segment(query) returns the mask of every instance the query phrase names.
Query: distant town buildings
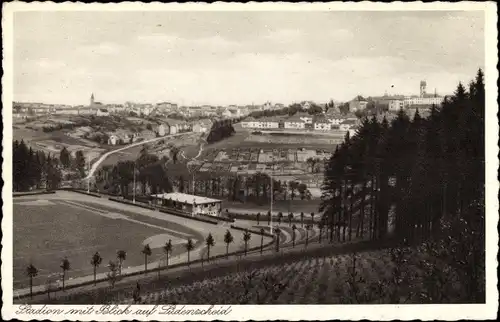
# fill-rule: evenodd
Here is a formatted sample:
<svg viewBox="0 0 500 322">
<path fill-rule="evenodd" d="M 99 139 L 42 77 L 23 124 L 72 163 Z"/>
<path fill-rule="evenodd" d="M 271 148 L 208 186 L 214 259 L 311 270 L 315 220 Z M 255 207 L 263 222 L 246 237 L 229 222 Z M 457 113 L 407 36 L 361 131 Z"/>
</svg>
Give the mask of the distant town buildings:
<svg viewBox="0 0 500 322">
<path fill-rule="evenodd" d="M 300 115 L 295 114 L 295 115 L 290 116 L 289 118 L 284 121 L 284 128 L 287 129 L 304 129 L 306 124 L 303 120 Z"/>
<path fill-rule="evenodd" d="M 350 130 L 355 130 L 359 124 L 358 118 L 352 114 L 336 114 L 332 113 L 328 114 L 320 114 L 312 116 L 304 113 L 296 113 L 296 114 L 285 118 L 273 117 L 265 117 L 257 119 L 251 117 L 244 119 L 241 123 L 242 128 L 259 130 L 257 129 L 276 130 L 281 129 L 285 130 L 306 131 L 341 131 L 346 132 Z"/>
<path fill-rule="evenodd" d="M 389 111 L 396 112 L 402 109 L 406 110 L 413 107 L 429 108 L 433 105 L 439 105 L 444 101 L 444 97 L 437 94 L 436 89 L 433 94 L 427 94 L 427 85 L 426 81 L 421 81 L 419 87 L 419 95 L 401 96 L 403 95 L 394 95 L 390 96 L 386 94 L 384 96 L 376 97 L 371 97 L 366 99 L 361 96 L 358 96 L 349 102 L 349 108 L 350 112 L 354 112 L 366 109 L 371 101 L 374 105 L 383 106 Z"/>
<path fill-rule="evenodd" d="M 360 95 L 359 95 L 349 102 L 349 111 L 351 112 L 355 112 L 357 111 L 366 109 L 367 105 L 368 105 L 368 101 Z"/>
</svg>

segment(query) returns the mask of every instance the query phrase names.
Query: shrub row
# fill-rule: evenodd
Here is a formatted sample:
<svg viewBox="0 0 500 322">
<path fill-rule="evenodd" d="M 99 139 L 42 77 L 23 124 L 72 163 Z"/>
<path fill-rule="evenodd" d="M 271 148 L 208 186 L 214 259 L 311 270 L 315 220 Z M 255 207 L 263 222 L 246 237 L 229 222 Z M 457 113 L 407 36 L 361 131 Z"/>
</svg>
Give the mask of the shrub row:
<svg viewBox="0 0 500 322">
<path fill-rule="evenodd" d="M 65 189 L 61 189 L 61 190 L 65 190 L 74 192 L 91 196 L 99 198 L 103 197 L 100 194 L 91 192 L 88 192 L 84 190 L 69 188 Z"/>
<path fill-rule="evenodd" d="M 154 272 L 173 269 L 176 268 L 183 267 L 199 263 L 203 262 L 201 261 L 207 262 L 207 260 L 200 259 L 196 259 L 189 262 L 184 262 L 176 264 L 170 265 L 167 267 L 157 267 L 149 269 L 148 268 L 148 272 Z M 92 285 L 95 283 L 99 283 L 108 281 L 107 277 L 102 278 L 97 278 L 94 283 L 94 279 L 87 281 L 74 285 L 66 285 L 65 290 L 72 289 L 84 286 Z M 246 252 L 244 250 L 240 250 L 226 254 L 221 254 L 210 257 L 211 261 L 215 259 L 226 258 L 228 255 L 231 256 L 243 254 Z M 144 269 L 139 271 L 130 273 L 125 273 L 120 276 L 123 278 L 141 275 L 145 273 Z M 48 293 L 46 289 L 41 291 L 34 291 L 33 296 L 39 295 Z M 20 296 L 16 296 L 17 299 L 27 298 L 31 295 L 28 293 Z M 260 249 L 260 246 L 256 246 L 248 249 L 248 252 Z M 274 240 L 265 244 L 264 243 L 264 248 L 268 247 L 274 243 Z M 59 291 L 62 290 L 62 286 L 56 290 L 52 290 L 51 292 Z"/>
<path fill-rule="evenodd" d="M 246 220 L 257 221 L 257 214 L 253 213 L 249 214 L 234 213 L 230 212 L 226 212 L 226 213 L 229 218 Z M 318 221 L 314 221 L 314 222 L 310 219 L 309 214 L 304 214 L 304 218 L 303 223 L 306 224 L 315 223 Z M 268 218 L 267 213 L 261 213 L 260 218 L 260 222 L 267 222 Z M 288 221 L 288 214 L 284 213 L 281 222 L 283 223 L 287 223 Z M 301 223 L 300 218 L 293 217 L 295 218 L 292 219 L 292 223 Z M 273 214 L 272 219 L 273 223 L 278 221 L 278 216 L 274 215 Z"/>
<path fill-rule="evenodd" d="M 155 208 L 148 205 L 144 204 L 140 202 L 138 203 L 134 203 L 131 201 L 124 199 L 119 199 L 111 197 L 107 198 L 112 201 L 113 201 L 125 204 L 139 207 L 151 210 L 155 210 Z"/>
<path fill-rule="evenodd" d="M 246 228 L 238 227 L 240 226 L 230 225 L 231 228 L 237 230 L 243 231 L 247 231 L 254 234 L 261 235 L 261 232 L 256 230 Z M 274 237 L 273 235 L 266 232 L 265 231 L 263 235 L 269 237 Z"/>
</svg>

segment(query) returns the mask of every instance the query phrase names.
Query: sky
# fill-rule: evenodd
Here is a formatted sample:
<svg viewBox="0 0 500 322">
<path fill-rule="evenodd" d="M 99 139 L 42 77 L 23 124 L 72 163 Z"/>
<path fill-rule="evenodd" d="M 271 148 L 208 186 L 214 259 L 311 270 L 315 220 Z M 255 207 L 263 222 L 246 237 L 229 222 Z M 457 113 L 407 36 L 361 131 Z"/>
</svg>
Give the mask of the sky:
<svg viewBox="0 0 500 322">
<path fill-rule="evenodd" d="M 92 92 L 102 103 L 146 102 L 153 103 L 169 101 L 185 105 L 261 104 L 267 101 L 286 104 L 307 100 L 325 102 L 329 100 L 346 101 L 358 95 L 370 96 L 387 94 L 418 94 L 420 80 L 427 80 L 427 92 L 452 93 L 459 81 L 468 82 L 485 62 L 484 15 L 483 11 L 394 11 L 362 12 L 358 11 L 334 12 L 322 11 L 294 12 L 290 11 L 244 12 L 194 12 L 102 12 L 96 11 L 62 12 L 33 11 L 14 13 L 14 101 L 78 105 L 88 103 Z"/>
</svg>

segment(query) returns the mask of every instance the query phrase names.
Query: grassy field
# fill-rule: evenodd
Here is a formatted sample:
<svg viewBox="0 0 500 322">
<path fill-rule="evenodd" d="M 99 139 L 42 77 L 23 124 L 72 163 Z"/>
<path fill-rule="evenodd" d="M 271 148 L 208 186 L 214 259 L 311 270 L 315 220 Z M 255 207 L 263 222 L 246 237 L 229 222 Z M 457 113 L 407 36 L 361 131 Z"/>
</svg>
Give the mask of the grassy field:
<svg viewBox="0 0 500 322">
<path fill-rule="evenodd" d="M 34 280 L 35 285 L 45 284 L 49 274 L 61 272 L 59 266 L 62 259 L 66 256 L 71 264 L 71 269 L 67 274 L 68 278 L 92 275 L 93 267 L 90 263 L 91 256 L 98 250 L 104 260 L 98 272 L 107 272 L 106 264 L 111 260 L 116 260 L 116 250 L 125 250 L 128 254 L 123 267 L 135 266 L 144 264 L 144 258 L 141 252 L 144 243 L 151 240 L 155 241 L 172 239 L 175 244 L 173 254 L 175 256 L 185 251 L 183 245 L 175 243 L 181 242 L 190 237 L 200 241 L 202 237 L 195 231 L 184 226 L 170 222 L 156 219 L 121 210 L 96 204 L 82 202 L 55 200 L 40 201 L 23 199 L 14 201 L 14 214 L 13 218 L 14 236 L 14 288 L 26 287 L 30 281 L 25 275 L 25 270 L 28 264 L 33 263 L 40 271 L 38 276 Z M 153 254 L 148 261 L 152 262 L 162 257 L 162 252 L 158 245 L 152 245 Z M 147 239 L 153 236 L 158 236 L 152 239 Z"/>
<path fill-rule="evenodd" d="M 101 168 L 108 165 L 115 165 L 120 161 L 133 161 L 137 159 L 139 155 L 142 148 L 142 145 L 138 145 L 112 154 L 103 160 L 100 166 Z"/>
</svg>

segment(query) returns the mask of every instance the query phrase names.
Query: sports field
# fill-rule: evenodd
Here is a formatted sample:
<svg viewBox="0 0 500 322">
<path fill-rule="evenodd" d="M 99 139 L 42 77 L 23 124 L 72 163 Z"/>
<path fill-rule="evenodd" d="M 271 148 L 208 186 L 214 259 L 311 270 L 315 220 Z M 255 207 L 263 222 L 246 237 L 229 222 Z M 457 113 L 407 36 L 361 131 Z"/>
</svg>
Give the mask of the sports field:
<svg viewBox="0 0 500 322">
<path fill-rule="evenodd" d="M 46 199 L 14 199 L 14 214 L 13 219 L 14 289 L 29 286 L 29 278 L 25 275 L 26 267 L 31 263 L 39 269 L 39 274 L 34 280 L 34 285 L 44 285 L 51 274 L 61 272 L 60 266 L 62 258 L 67 257 L 72 267 L 65 276 L 69 279 L 93 274 L 93 267 L 90 263 L 92 256 L 97 250 L 104 260 L 96 272 L 106 272 L 109 260 L 116 260 L 117 249 L 127 251 L 127 257 L 123 265 L 124 268 L 135 266 L 144 265 L 144 257 L 141 251 L 146 243 L 152 248 L 152 255 L 147 262 L 159 260 L 163 255 L 161 247 L 170 239 L 174 243 L 172 257 L 177 256 L 185 251 L 184 244 L 189 237 L 199 245 L 202 241 L 202 236 L 194 230 L 173 222 L 158 219 L 119 209 L 85 201 Z"/>
</svg>

